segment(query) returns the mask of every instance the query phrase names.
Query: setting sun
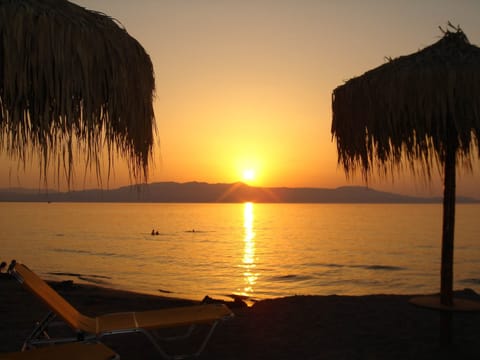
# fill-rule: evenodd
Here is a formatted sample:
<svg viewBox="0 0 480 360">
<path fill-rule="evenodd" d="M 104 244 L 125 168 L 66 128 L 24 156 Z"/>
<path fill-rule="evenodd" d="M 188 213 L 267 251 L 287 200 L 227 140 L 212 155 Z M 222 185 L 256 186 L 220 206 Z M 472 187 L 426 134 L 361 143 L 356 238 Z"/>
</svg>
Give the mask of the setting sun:
<svg viewBox="0 0 480 360">
<path fill-rule="evenodd" d="M 246 181 L 253 181 L 255 178 L 255 170 L 251 169 L 247 169 L 243 171 L 243 179 Z"/>
</svg>

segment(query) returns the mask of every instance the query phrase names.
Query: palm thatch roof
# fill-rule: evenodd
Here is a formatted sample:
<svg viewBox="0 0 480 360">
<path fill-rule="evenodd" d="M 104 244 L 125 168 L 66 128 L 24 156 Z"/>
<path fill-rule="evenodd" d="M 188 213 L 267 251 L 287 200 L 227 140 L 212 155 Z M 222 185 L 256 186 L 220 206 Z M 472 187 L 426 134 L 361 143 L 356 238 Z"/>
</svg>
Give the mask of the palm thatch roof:
<svg viewBox="0 0 480 360">
<path fill-rule="evenodd" d="M 453 141 L 457 156 L 466 160 L 464 164 L 469 165 L 468 160 L 475 146 L 480 151 L 478 144 L 480 137 L 480 48 L 470 44 L 466 36 L 459 27 L 452 31 L 447 30 L 439 41 L 411 55 L 396 58 L 360 76 L 350 80 L 333 91 L 332 103 L 333 111 L 332 132 L 337 144 L 338 160 L 348 175 L 360 170 L 365 178 L 375 170 L 386 174 L 406 159 L 414 172 L 419 166 L 429 177 L 431 165 L 438 160 L 442 165 L 445 159 L 445 151 L 448 141 Z"/>
<path fill-rule="evenodd" d="M 148 177 L 148 164 L 151 159 L 155 127 L 153 107 L 154 83 L 153 67 L 150 58 L 141 45 L 116 21 L 104 14 L 88 10 L 65 0 L 0 0 L 0 151 L 17 160 L 24 163 L 34 154 L 40 154 L 44 176 L 49 166 L 56 165 L 71 180 L 74 154 L 84 156 L 91 165 L 98 166 L 99 153 L 107 147 L 110 162 L 118 154 L 127 158 L 131 174 L 137 180 Z"/>
</svg>

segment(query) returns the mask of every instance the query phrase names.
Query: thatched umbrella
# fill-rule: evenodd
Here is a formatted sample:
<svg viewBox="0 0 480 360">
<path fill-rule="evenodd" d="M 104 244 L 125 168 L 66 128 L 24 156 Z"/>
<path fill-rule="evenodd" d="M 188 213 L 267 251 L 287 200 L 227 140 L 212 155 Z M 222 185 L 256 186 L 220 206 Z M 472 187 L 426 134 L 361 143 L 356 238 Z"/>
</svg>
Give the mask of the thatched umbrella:
<svg viewBox="0 0 480 360">
<path fill-rule="evenodd" d="M 151 60 L 141 45 L 116 21 L 104 14 L 92 11 L 64 0 L 0 0 L 0 151 L 23 164 L 35 154 L 40 156 L 42 175 L 46 176 L 48 167 L 56 166 L 58 174 L 64 173 L 70 185 L 72 175 L 74 156 L 78 154 L 85 157 L 88 164 L 99 172 L 99 153 L 106 148 L 108 152 L 109 172 L 116 154 L 124 156 L 127 160 L 131 174 L 135 180 L 145 180 L 148 175 L 148 166 L 152 155 L 153 137 L 155 131 L 153 107 L 154 78 Z"/>
<path fill-rule="evenodd" d="M 427 177 L 431 177 L 431 167 L 437 164 L 443 169 L 444 185 L 443 226 L 441 270 L 441 306 L 453 307 L 453 265 L 456 163 L 471 169 L 472 159 L 480 156 L 480 48 L 470 44 L 462 30 L 449 25 L 453 30 L 444 31 L 444 35 L 438 42 L 411 55 L 398 57 L 334 89 L 332 102 L 333 110 L 332 133 L 336 140 L 339 160 L 348 175 L 359 169 L 365 177 L 377 170 L 384 175 L 405 163 L 413 170 L 422 170 Z"/>
</svg>

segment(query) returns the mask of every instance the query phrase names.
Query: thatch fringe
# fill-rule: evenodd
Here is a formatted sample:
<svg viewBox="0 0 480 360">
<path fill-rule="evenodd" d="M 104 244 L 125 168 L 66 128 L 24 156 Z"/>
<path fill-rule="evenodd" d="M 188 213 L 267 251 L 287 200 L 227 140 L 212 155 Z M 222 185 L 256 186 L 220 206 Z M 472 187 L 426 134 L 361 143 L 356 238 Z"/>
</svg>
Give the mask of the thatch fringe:
<svg viewBox="0 0 480 360">
<path fill-rule="evenodd" d="M 459 28 L 454 31 L 445 31 L 444 37 L 436 43 L 412 55 L 400 57 L 347 82 L 334 90 L 332 98 L 333 119 L 332 124 L 332 134 L 337 143 L 338 159 L 348 175 L 360 170 L 365 178 L 375 170 L 383 174 L 389 173 L 392 167 L 400 166 L 406 160 L 413 172 L 420 170 L 429 177 L 433 163 L 444 163 L 447 140 L 452 136 L 455 140 L 456 152 L 463 165 L 468 167 L 471 154 L 480 156 L 479 142 L 480 134 L 480 48 L 470 44 L 464 33 Z"/>
<path fill-rule="evenodd" d="M 148 175 L 148 166 L 151 159 L 155 127 L 153 107 L 154 85 L 153 66 L 149 57 L 141 45 L 112 19 L 106 15 L 88 10 L 64 0 L 0 0 L 0 151 L 22 162 L 30 158 L 30 151 L 40 154 L 44 176 L 52 163 L 57 163 L 57 172 L 64 172 L 70 184 L 73 171 L 73 159 L 76 152 L 85 155 L 88 161 L 98 164 L 99 154 L 106 146 L 109 159 L 118 154 L 127 158 L 132 177 L 137 180 L 146 179 Z"/>
</svg>

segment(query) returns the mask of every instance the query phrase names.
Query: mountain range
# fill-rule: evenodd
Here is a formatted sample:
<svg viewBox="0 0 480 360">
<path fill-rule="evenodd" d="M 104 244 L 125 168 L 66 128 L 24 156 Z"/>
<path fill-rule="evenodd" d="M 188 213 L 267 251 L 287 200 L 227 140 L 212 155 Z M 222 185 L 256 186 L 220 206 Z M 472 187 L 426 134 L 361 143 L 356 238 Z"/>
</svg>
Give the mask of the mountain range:
<svg viewBox="0 0 480 360">
<path fill-rule="evenodd" d="M 112 189 L 97 189 L 61 192 L 52 190 L 16 188 L 0 189 L 0 201 L 7 202 L 117 202 L 182 203 L 235 203 L 251 201 L 257 203 L 438 203 L 442 202 L 442 197 L 415 197 L 379 191 L 367 187 L 355 186 L 349 186 L 332 189 L 318 188 L 261 187 L 250 186 L 240 182 L 229 184 L 220 183 L 212 184 L 201 182 L 189 182 L 185 183 L 169 182 L 159 182 L 142 185 L 133 185 Z M 457 197 L 457 203 L 479 203 L 480 200 L 464 197 Z"/>
</svg>

